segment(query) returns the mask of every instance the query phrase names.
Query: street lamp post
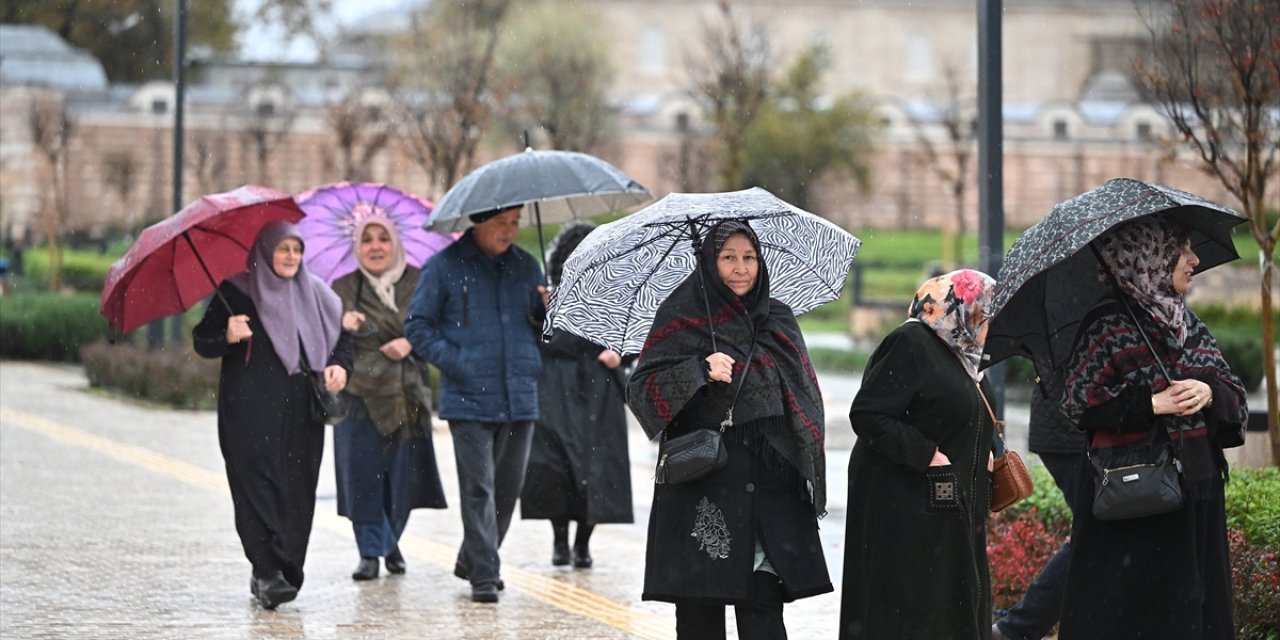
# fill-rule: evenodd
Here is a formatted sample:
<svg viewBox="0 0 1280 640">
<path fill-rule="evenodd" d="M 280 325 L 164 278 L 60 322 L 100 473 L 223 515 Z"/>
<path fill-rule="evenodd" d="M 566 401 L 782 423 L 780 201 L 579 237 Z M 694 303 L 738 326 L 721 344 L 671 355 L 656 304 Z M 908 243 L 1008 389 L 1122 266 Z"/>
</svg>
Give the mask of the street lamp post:
<svg viewBox="0 0 1280 640">
<path fill-rule="evenodd" d="M 978 6 L 978 143 L 979 197 L 979 267 L 993 277 L 997 276 L 1002 262 L 1004 219 L 1003 209 L 1002 106 L 1002 0 L 978 0 Z M 988 376 L 994 388 L 996 409 L 1003 416 L 1004 394 L 1004 365 L 1000 364 L 988 370 Z"/>
</svg>

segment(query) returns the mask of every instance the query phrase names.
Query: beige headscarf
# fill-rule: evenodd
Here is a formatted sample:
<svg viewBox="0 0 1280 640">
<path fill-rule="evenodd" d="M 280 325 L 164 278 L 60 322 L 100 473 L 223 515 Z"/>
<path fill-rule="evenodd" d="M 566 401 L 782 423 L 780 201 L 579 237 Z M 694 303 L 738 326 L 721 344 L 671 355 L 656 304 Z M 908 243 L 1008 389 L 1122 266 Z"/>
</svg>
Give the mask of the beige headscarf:
<svg viewBox="0 0 1280 640">
<path fill-rule="evenodd" d="M 984 325 L 989 321 L 986 312 L 994 296 L 995 280 L 985 273 L 968 269 L 962 269 L 929 279 L 918 290 L 908 311 L 909 319 L 920 321 L 927 325 L 952 349 L 971 378 L 976 382 L 985 376 L 980 369 L 985 337 Z"/>
<path fill-rule="evenodd" d="M 356 246 L 357 260 L 361 272 L 379 300 L 391 310 L 399 311 L 395 298 L 395 285 L 402 277 L 407 264 L 404 249 L 398 231 L 394 222 L 384 216 L 372 216 L 362 220 L 354 227 L 353 240 Z M 390 237 L 393 247 L 392 266 L 381 274 L 376 276 L 366 269 L 359 258 L 359 247 L 364 230 L 372 224 L 384 228 Z"/>
</svg>

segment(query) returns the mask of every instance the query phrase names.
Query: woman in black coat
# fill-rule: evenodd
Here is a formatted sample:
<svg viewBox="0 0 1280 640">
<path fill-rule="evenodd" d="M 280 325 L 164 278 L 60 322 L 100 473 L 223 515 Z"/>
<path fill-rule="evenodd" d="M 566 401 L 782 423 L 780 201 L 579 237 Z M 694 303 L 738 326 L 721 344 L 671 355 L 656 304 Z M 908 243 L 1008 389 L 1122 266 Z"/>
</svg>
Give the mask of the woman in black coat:
<svg viewBox="0 0 1280 640">
<path fill-rule="evenodd" d="M 222 359 L 218 396 L 218 433 L 235 511 L 236 527 L 246 556 L 252 565 L 251 591 L 265 609 L 294 599 L 303 581 L 303 567 L 314 513 L 317 483 L 324 443 L 324 424 L 310 419 L 311 375 L 321 375 L 325 388 L 333 393 L 343 388 L 352 365 L 350 336 L 341 330 L 341 303 L 324 282 L 308 273 L 302 263 L 303 243 L 294 225 L 281 221 L 268 224 L 258 235 L 248 257 L 248 272 L 224 281 L 219 289 L 227 304 L 214 300 L 209 304 L 200 323 L 193 330 L 194 349 L 203 357 Z"/>
<path fill-rule="evenodd" d="M 371 580 L 379 576 L 379 557 L 391 574 L 403 574 L 407 566 L 397 544 L 413 508 L 446 508 L 431 435 L 430 391 L 424 362 L 412 355 L 412 348 L 403 333 L 403 322 L 418 280 L 419 271 L 406 263 L 404 248 L 394 222 L 380 216 L 369 216 L 358 223 L 353 230 L 358 269 L 333 283 L 346 311 L 343 315 L 343 326 L 354 335 L 355 367 L 345 392 L 349 414 L 334 430 L 335 468 L 338 512 L 351 520 L 361 560 L 351 576 L 356 581 Z"/>
<path fill-rule="evenodd" d="M 1132 519 L 1101 521 L 1093 515 L 1095 473 L 1088 460 L 1082 462 L 1073 521 L 1072 550 L 1059 634 L 1063 640 L 1140 638 L 1233 639 L 1232 600 L 1224 501 L 1227 466 L 1222 449 L 1241 445 L 1247 412 L 1244 387 L 1230 370 L 1208 329 L 1184 303 L 1198 259 L 1191 249 L 1187 232 L 1160 216 L 1146 216 L 1114 228 L 1098 239 L 1099 252 L 1118 289 L 1084 318 L 1067 371 L 1063 409 L 1089 437 L 1091 458 L 1106 468 L 1153 461 L 1163 450 L 1175 451 L 1181 463 L 1182 506 L 1172 512 Z M 1134 315 L 1130 316 L 1121 302 L 1122 295 Z M 1168 371 L 1168 379 L 1159 368 L 1157 358 Z M 1151 341 L 1149 348 L 1139 332 Z"/>
<path fill-rule="evenodd" d="M 907 321 L 885 337 L 872 356 L 850 411 L 851 424 L 858 437 L 850 459 L 843 590 L 839 636 L 843 640 L 867 639 L 926 640 L 990 638 L 991 600 L 985 541 L 994 422 L 985 400 L 992 392 L 979 367 L 987 324 L 986 309 L 993 296 L 994 280 L 980 271 L 960 270 L 927 280 L 915 295 Z"/>
<path fill-rule="evenodd" d="M 724 605 L 735 605 L 739 638 L 785 638 L 783 603 L 832 591 L 818 531 L 818 519 L 825 514 L 824 416 L 820 392 L 799 328 L 789 307 L 769 298 L 769 277 L 755 234 L 745 222 L 730 219 L 711 228 L 702 242 L 695 271 L 660 306 L 628 386 L 628 402 L 648 436 L 673 438 L 697 429 L 719 429 L 732 408 L 722 437 L 728 453 L 728 465 L 705 477 L 679 484 L 660 483 L 655 486 L 647 544 L 643 599 L 675 602 L 678 638 L 712 639 L 725 637 Z"/>
<path fill-rule="evenodd" d="M 612 350 L 560 330 L 541 347 L 542 367 L 538 386 L 540 414 L 530 453 L 521 503 L 522 519 L 551 519 L 554 537 L 552 564 L 588 568 L 594 563 L 588 545 L 595 524 L 633 522 L 625 401 L 626 361 Z M 566 226 L 556 237 L 548 259 L 548 275 L 552 285 L 558 285 L 565 260 L 595 226 L 584 222 Z M 578 522 L 571 557 L 568 532 L 570 520 Z"/>
</svg>

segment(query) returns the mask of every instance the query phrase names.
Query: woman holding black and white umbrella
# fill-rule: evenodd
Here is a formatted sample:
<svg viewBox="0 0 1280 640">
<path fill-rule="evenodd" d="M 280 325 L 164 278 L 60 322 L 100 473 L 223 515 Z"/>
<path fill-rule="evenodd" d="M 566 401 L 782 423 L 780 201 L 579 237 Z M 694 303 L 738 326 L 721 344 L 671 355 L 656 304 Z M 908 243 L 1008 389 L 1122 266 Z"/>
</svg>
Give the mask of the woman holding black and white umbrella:
<svg viewBox="0 0 1280 640">
<path fill-rule="evenodd" d="M 1084 317 L 1067 370 L 1064 410 L 1090 437 L 1091 455 L 1107 468 L 1151 461 L 1160 451 L 1176 450 L 1182 467 L 1183 505 L 1174 511 L 1132 519 L 1102 520 L 1093 514 L 1095 473 L 1087 461 L 1082 471 L 1072 533 L 1073 551 L 1062 612 L 1060 637 L 1064 639 L 1191 638 L 1233 638 L 1231 583 L 1224 510 L 1224 483 L 1228 468 L 1222 449 L 1241 445 L 1247 412 L 1243 386 L 1230 370 L 1210 332 L 1185 303 L 1199 259 L 1191 247 L 1188 230 L 1161 214 L 1144 216 L 1115 227 L 1095 241 L 1107 275 L 1096 276 L 1115 283 L 1111 293 Z"/>
<path fill-rule="evenodd" d="M 724 605 L 735 605 L 739 638 L 784 638 L 783 603 L 832 591 L 818 532 L 818 518 L 824 514 L 826 497 L 823 402 L 804 342 L 790 308 L 770 298 L 770 280 L 755 231 L 743 221 L 727 220 L 712 226 L 702 240 L 695 270 L 660 305 L 628 387 L 628 401 L 648 436 L 672 438 L 699 428 L 717 428 L 732 405 L 731 424 L 722 434 L 729 460 L 725 466 L 705 477 L 678 484 L 655 485 L 647 545 L 643 599 L 675 602 L 678 638 L 725 638 Z"/>
</svg>

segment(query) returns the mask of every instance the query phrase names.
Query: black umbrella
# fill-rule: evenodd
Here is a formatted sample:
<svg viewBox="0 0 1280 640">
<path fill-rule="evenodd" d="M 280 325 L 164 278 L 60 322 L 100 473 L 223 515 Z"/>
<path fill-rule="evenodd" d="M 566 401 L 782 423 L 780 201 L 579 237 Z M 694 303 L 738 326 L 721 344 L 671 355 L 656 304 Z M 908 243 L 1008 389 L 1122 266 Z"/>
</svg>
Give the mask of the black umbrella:
<svg viewBox="0 0 1280 640">
<path fill-rule="evenodd" d="M 1099 261 L 1088 245 L 1112 227 L 1145 215 L 1163 215 L 1190 230 L 1192 247 L 1200 260 L 1196 273 L 1239 258 L 1231 238 L 1231 230 L 1246 219 L 1230 209 L 1174 188 L 1123 178 L 1110 180 L 1093 189 L 1056 205 L 1042 220 L 1028 229 L 1012 245 L 999 273 L 984 352 L 985 367 L 1017 354 L 1032 359 L 1041 375 L 1062 366 L 1070 355 L 1077 327 L 1086 314 L 1111 287 L 1099 275 Z"/>
</svg>

